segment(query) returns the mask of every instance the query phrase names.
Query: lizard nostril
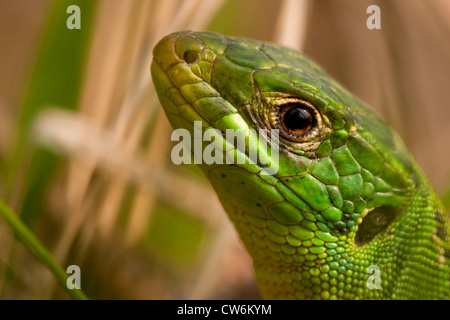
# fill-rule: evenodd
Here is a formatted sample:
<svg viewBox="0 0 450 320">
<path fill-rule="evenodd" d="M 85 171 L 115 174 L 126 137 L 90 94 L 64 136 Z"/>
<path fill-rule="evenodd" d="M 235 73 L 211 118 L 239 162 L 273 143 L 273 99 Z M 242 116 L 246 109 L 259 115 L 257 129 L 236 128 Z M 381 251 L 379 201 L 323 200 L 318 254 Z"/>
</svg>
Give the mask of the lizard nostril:
<svg viewBox="0 0 450 320">
<path fill-rule="evenodd" d="M 200 53 L 196 51 L 191 50 L 187 50 L 189 51 L 184 52 L 183 57 L 183 59 L 186 63 L 191 64 L 196 63 L 199 59 L 200 61 Z"/>
</svg>

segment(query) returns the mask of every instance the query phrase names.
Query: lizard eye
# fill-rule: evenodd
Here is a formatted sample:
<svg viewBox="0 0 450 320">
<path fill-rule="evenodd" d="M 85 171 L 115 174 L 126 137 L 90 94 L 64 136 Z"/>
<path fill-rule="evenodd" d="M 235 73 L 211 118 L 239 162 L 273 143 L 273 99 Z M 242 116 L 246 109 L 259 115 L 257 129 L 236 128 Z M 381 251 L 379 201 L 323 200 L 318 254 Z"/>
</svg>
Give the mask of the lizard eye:
<svg viewBox="0 0 450 320">
<path fill-rule="evenodd" d="M 308 140 L 317 133 L 320 122 L 321 123 L 319 114 L 315 107 L 310 102 L 296 98 L 287 98 L 278 103 L 273 113 L 272 127 L 280 130 L 280 134 L 290 141 L 296 142 L 300 142 Z"/>
<path fill-rule="evenodd" d="M 282 106 L 280 110 L 279 120 L 282 128 L 288 133 L 297 137 L 300 137 L 308 133 L 314 127 L 316 120 L 315 122 L 314 112 L 308 107 L 300 103 L 293 103 Z"/>
</svg>

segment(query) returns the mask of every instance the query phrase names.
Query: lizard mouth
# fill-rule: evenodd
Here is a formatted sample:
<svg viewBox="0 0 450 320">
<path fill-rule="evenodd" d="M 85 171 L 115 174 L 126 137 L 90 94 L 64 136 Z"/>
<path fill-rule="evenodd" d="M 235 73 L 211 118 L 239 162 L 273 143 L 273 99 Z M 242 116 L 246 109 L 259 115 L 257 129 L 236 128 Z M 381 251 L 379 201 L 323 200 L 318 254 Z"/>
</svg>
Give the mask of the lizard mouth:
<svg viewBox="0 0 450 320">
<path fill-rule="evenodd" d="M 188 130 L 190 139 L 190 150 L 196 158 L 195 164 L 208 165 L 204 170 L 208 176 L 212 166 L 217 165 L 237 165 L 250 172 L 265 175 L 272 175 L 277 172 L 278 160 L 278 139 L 270 139 L 267 130 L 257 130 L 252 125 L 236 107 L 220 94 L 211 83 L 211 70 L 218 55 L 207 47 L 202 41 L 191 32 L 187 31 L 169 35 L 162 39 L 154 48 L 154 57 L 151 67 L 152 76 L 159 99 L 172 126 L 176 130 Z M 206 155 L 209 159 L 201 159 L 211 149 L 215 150 Z M 270 137 L 278 137 L 272 131 Z"/>
</svg>

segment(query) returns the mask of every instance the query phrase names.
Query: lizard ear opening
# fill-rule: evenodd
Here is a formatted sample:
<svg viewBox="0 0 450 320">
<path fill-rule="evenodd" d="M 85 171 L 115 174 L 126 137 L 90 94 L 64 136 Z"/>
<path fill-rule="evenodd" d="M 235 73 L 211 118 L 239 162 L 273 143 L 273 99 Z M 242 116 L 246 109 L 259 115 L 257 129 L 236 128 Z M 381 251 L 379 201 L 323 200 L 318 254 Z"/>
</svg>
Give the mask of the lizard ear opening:
<svg viewBox="0 0 450 320">
<path fill-rule="evenodd" d="M 355 244 L 360 247 L 366 244 L 372 240 L 378 234 L 387 228 L 390 223 L 396 216 L 396 210 L 394 207 L 386 206 L 382 206 L 374 209 L 367 214 L 363 219 L 361 223 L 358 227 L 355 238 Z"/>
</svg>

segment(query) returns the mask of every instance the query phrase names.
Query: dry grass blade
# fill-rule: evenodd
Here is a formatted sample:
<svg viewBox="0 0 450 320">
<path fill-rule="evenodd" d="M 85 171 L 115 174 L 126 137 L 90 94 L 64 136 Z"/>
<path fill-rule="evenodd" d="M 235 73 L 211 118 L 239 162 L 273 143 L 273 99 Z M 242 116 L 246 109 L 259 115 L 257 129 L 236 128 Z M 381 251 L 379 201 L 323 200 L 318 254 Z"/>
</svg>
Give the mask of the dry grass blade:
<svg viewBox="0 0 450 320">
<path fill-rule="evenodd" d="M 277 43 L 286 47 L 301 51 L 304 45 L 306 39 L 307 25 L 312 3 L 308 0 L 284 0 L 282 4 L 281 10 L 277 20 L 274 38 Z"/>
<path fill-rule="evenodd" d="M 90 224 L 85 224 L 87 215 L 92 213 L 93 208 L 82 204 L 88 203 L 90 184 L 93 174 L 98 166 L 108 162 L 107 157 L 121 163 L 124 154 L 131 156 L 128 166 L 134 166 L 136 162 L 134 158 L 146 127 L 155 115 L 156 101 L 148 70 L 152 47 L 162 35 L 180 29 L 193 29 L 202 28 L 224 1 L 209 2 L 201 1 L 164 1 L 152 2 L 128 1 L 101 2 L 97 21 L 82 101 L 80 109 L 100 131 L 107 130 L 109 138 L 89 150 L 92 154 L 80 153 L 83 157 L 72 155 L 67 186 L 67 206 L 70 210 L 68 221 L 55 250 L 55 255 L 59 261 L 64 261 L 69 251 L 81 229 L 87 229 L 83 233 L 82 247 L 89 248 L 88 242 L 97 229 L 105 239 L 113 234 L 124 194 L 131 180 L 128 169 L 115 170 L 108 182 L 103 196 L 94 204 L 98 211 L 94 220 L 89 216 Z M 130 216 L 127 230 L 129 244 L 134 243 L 143 235 L 148 226 L 155 196 L 153 188 L 139 180 L 141 187 L 138 188 Z M 157 116 L 158 123 L 152 132 L 145 171 L 164 166 L 164 150 L 168 150 L 168 140 L 162 140 L 161 137 L 168 137 L 170 132 L 167 121 L 161 121 L 163 116 Z M 48 134 L 41 132 L 40 138 L 50 143 L 63 145 L 69 143 L 62 148 L 69 149 L 81 141 L 73 141 L 57 132 L 52 132 L 60 137 L 60 141 L 56 141 Z M 46 127 L 58 130 L 57 120 L 52 123 L 51 117 L 47 117 L 45 126 L 38 126 L 38 130 Z M 83 137 L 82 130 L 76 130 L 76 126 L 67 126 L 65 131 Z M 191 199 L 206 194 L 200 190 L 190 187 L 197 194 L 191 193 Z M 216 201 L 209 207 L 217 212 L 221 211 Z M 163 18 L 157 28 L 150 28 L 158 18 Z M 85 138 L 94 141 L 102 134 L 95 134 Z M 183 209 L 200 209 L 191 208 L 187 200 Z M 153 182 L 162 180 L 151 176 Z M 205 218 L 211 220 L 209 211 Z M 116 148 L 108 148 L 112 145 L 121 146 Z M 171 183 L 176 183 L 177 179 L 173 179 Z M 210 199 L 216 199 L 212 193 Z M 148 174 L 142 176 L 149 178 Z M 148 101 L 153 101 L 149 106 Z"/>
<path fill-rule="evenodd" d="M 93 43 L 81 101 L 80 110 L 91 116 L 92 120 L 100 126 L 105 125 L 109 119 L 116 111 L 117 106 L 116 101 L 120 100 L 120 95 L 125 90 L 124 82 L 117 82 L 117 78 L 122 80 L 124 64 L 120 62 L 123 58 L 123 46 L 127 44 L 127 40 L 133 2 L 111 1 L 109 2 L 100 2 L 96 22 L 96 26 L 92 42 Z M 96 165 L 96 159 L 89 161 L 74 161 L 69 170 L 67 190 L 68 208 L 70 208 L 68 222 L 65 227 L 54 251 L 55 256 L 58 261 L 64 261 L 75 238 L 88 212 L 80 210 L 93 172 Z M 47 285 L 42 286 L 48 289 L 49 293 L 52 288 Z M 114 37 L 112 37 L 111 31 L 114 31 Z M 43 282 L 49 282 L 48 278 Z M 105 51 L 109 54 L 104 55 Z"/>
</svg>

